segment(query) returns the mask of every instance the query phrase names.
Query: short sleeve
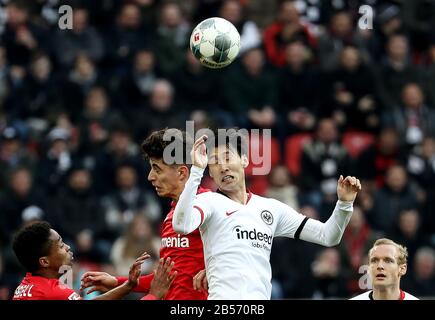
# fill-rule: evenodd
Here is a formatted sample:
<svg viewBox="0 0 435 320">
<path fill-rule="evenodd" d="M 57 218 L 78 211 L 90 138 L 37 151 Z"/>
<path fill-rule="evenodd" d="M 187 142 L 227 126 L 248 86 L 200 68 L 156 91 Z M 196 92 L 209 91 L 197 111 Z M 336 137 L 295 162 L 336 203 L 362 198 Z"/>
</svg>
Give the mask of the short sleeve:
<svg viewBox="0 0 435 320">
<path fill-rule="evenodd" d="M 272 200 L 272 206 L 274 207 L 274 211 L 278 213 L 278 219 L 276 228 L 275 233 L 275 237 L 283 236 L 284 237 L 294 238 L 298 238 L 305 224 L 308 219 L 307 217 L 299 213 L 295 210 L 289 206 L 281 202 L 276 200 Z"/>
</svg>

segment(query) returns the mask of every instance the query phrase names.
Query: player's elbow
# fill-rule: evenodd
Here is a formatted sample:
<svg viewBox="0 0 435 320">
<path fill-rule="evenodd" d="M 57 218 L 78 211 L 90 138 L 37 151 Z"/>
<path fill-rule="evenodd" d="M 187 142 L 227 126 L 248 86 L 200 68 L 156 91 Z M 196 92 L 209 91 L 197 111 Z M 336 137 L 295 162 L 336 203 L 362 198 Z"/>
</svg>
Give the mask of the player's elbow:
<svg viewBox="0 0 435 320">
<path fill-rule="evenodd" d="M 330 238 L 325 241 L 325 246 L 328 247 L 334 247 L 338 245 L 339 245 L 341 238 L 337 238 L 338 237 L 334 238 Z"/>
</svg>

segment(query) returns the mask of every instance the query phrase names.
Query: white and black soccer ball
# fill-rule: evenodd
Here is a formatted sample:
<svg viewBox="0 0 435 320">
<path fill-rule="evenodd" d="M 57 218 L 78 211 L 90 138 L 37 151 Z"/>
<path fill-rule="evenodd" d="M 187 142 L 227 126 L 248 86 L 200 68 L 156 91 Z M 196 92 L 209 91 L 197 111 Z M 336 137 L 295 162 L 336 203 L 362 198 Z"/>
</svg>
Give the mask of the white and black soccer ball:
<svg viewBox="0 0 435 320">
<path fill-rule="evenodd" d="M 237 57 L 240 47 L 240 34 L 231 22 L 219 17 L 213 17 L 205 20 L 198 24 L 192 32 L 190 40 L 190 47 L 194 55 L 200 62 L 204 66 L 215 69 L 227 66 Z"/>
</svg>

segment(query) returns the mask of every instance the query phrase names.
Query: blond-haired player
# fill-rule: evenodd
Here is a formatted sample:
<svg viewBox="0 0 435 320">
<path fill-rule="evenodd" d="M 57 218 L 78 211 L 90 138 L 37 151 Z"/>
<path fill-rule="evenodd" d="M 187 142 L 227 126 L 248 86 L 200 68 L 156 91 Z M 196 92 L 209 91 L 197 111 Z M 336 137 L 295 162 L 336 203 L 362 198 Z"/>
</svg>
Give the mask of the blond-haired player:
<svg viewBox="0 0 435 320">
<path fill-rule="evenodd" d="M 389 239 L 383 238 L 377 240 L 369 251 L 369 268 L 368 270 L 373 289 L 357 296 L 352 298 L 351 300 L 419 300 L 416 297 L 400 289 L 400 283 L 401 277 L 405 275 L 407 270 L 407 261 L 408 253 L 406 247 L 396 243 Z"/>
</svg>

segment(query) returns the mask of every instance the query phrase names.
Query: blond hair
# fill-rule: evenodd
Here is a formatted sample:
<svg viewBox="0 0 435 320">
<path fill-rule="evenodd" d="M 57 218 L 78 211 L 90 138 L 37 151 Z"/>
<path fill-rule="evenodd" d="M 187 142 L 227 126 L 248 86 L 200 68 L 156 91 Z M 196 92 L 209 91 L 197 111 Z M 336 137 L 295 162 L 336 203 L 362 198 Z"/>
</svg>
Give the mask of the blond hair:
<svg viewBox="0 0 435 320">
<path fill-rule="evenodd" d="M 370 257 L 375 247 L 382 245 L 392 245 L 397 248 L 398 255 L 397 257 L 398 265 L 407 264 L 408 252 L 407 248 L 397 243 L 392 240 L 386 238 L 377 239 L 373 246 L 369 251 L 369 257 Z"/>
</svg>

